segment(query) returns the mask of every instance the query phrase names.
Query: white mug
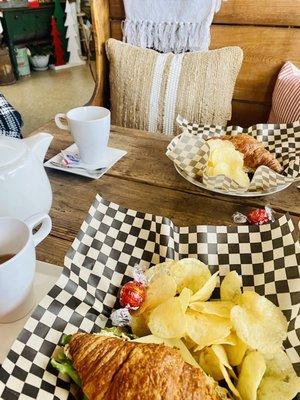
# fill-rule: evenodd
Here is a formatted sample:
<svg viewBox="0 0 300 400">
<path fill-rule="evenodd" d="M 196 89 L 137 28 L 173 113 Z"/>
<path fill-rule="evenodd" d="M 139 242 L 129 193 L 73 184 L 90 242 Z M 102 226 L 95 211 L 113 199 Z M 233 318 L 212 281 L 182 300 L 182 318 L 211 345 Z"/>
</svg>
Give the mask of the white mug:
<svg viewBox="0 0 300 400">
<path fill-rule="evenodd" d="M 10 323 L 22 318 L 31 311 L 34 305 L 34 299 L 33 284 L 35 272 L 35 265 L 36 261 L 35 248 L 50 232 L 52 226 L 50 217 L 46 214 L 35 214 L 24 222 L 18 219 L 10 217 L 4 217 L 0 218 L 0 257 L 9 254 L 13 256 L 3 263 L 0 264 L 0 323 Z M 41 223 L 41 226 L 37 232 L 33 234 L 32 229 Z"/>
<path fill-rule="evenodd" d="M 59 128 L 70 131 L 79 150 L 81 160 L 86 164 L 95 165 L 100 163 L 108 144 L 110 129 L 110 111 L 106 108 L 95 106 L 85 106 L 81 107 L 75 108 L 64 114 L 60 113 L 55 116 L 55 123 Z M 61 122 L 61 119 L 66 119 L 67 123 L 66 125 Z"/>
</svg>

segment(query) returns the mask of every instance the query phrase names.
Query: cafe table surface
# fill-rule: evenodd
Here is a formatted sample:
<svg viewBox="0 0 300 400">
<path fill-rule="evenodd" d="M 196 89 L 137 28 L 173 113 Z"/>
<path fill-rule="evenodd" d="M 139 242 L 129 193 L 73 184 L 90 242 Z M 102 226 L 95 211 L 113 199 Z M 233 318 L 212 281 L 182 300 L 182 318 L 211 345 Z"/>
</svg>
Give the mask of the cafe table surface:
<svg viewBox="0 0 300 400">
<path fill-rule="evenodd" d="M 47 169 L 53 192 L 53 202 L 50 214 L 53 224 L 52 232 L 37 248 L 37 259 L 43 261 L 62 266 L 64 262 L 64 257 L 72 242 L 76 236 L 85 217 L 97 193 L 107 200 L 114 202 L 125 207 L 170 218 L 176 226 L 207 225 L 234 225 L 232 218 L 233 213 L 237 211 L 245 213 L 251 209 L 270 205 L 276 212 L 276 217 L 289 212 L 297 229 L 300 216 L 300 192 L 295 183 L 285 190 L 269 196 L 248 198 L 227 196 L 203 190 L 188 182 L 177 173 L 172 163 L 165 154 L 167 145 L 172 138 L 168 136 L 112 126 L 110 137 L 109 146 L 125 150 L 127 154 L 119 161 L 103 176 L 98 181 L 65 172 Z M 55 123 L 52 121 L 34 132 L 50 132 L 54 137 L 46 157 L 47 160 L 72 144 L 72 138 L 69 133 L 56 127 Z"/>
</svg>

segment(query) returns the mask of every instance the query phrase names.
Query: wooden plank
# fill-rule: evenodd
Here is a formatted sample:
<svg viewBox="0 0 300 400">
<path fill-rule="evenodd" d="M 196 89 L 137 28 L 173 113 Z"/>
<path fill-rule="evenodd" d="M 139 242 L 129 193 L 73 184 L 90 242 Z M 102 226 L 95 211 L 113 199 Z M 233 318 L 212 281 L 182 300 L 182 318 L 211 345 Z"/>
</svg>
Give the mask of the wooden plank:
<svg viewBox="0 0 300 400">
<path fill-rule="evenodd" d="M 242 67 L 237 80 L 234 95 L 234 99 L 256 102 L 270 102 L 276 78 L 280 69 L 285 61 L 289 60 L 300 66 L 300 29 L 296 28 L 283 28 L 244 26 L 215 25 L 212 28 L 212 37 L 211 48 L 214 49 L 229 46 L 240 46 L 244 52 L 244 59 Z M 121 21 L 111 21 L 111 36 L 119 40 L 122 38 L 121 25 Z"/>
<path fill-rule="evenodd" d="M 145 132 L 116 127 L 112 127 L 112 132 L 110 136 L 110 146 L 117 147 L 127 151 L 127 155 L 114 166 L 108 173 L 109 176 L 152 185 L 162 188 L 171 189 L 196 195 L 199 199 L 198 202 L 202 203 L 203 199 L 207 202 L 213 204 L 218 200 L 238 206 L 241 202 L 245 206 L 257 208 L 269 204 L 277 211 L 281 213 L 289 212 L 297 217 L 300 217 L 299 191 L 295 185 L 282 192 L 265 197 L 251 198 L 243 198 L 220 195 L 199 188 L 186 181 L 175 170 L 170 160 L 166 157 L 165 153 L 167 145 L 171 138 L 163 135 L 156 135 Z M 54 139 L 46 158 L 48 159 L 64 148 L 71 144 L 72 140 L 69 134 L 57 128 L 53 122 L 39 129 L 40 130 L 54 134 Z M 90 183 L 85 179 L 75 178 L 80 180 L 82 186 L 88 195 Z M 75 177 L 67 175 L 65 180 L 68 181 Z M 62 206 L 64 207 L 64 200 L 62 197 Z M 80 207 L 77 203 L 74 207 Z M 102 180 L 92 182 L 101 182 Z M 62 191 L 64 187 L 62 183 Z"/>
<path fill-rule="evenodd" d="M 232 116 L 231 121 L 228 122 L 228 125 L 237 125 L 242 127 L 247 128 L 258 123 L 265 123 L 268 121 L 271 105 L 267 103 L 257 103 L 245 102 L 237 100 L 233 100 L 232 105 Z"/>
<path fill-rule="evenodd" d="M 228 0 L 227 2 L 223 2 L 220 12 L 215 15 L 214 23 L 231 24 L 244 24 L 263 25 L 286 26 L 300 26 L 300 0 Z"/>
<path fill-rule="evenodd" d="M 63 265 L 65 254 L 76 236 L 92 202 L 97 193 L 106 199 L 128 208 L 164 216 L 170 218 L 178 226 L 185 226 L 198 224 L 225 225 L 233 225 L 231 215 L 237 210 L 245 212 L 251 208 L 240 203 L 236 204 L 216 199 L 210 202 L 205 198 L 197 195 L 151 185 L 144 183 L 106 175 L 99 180 L 90 180 L 58 171 L 48 171 L 54 195 L 53 207 L 50 214 L 53 222 L 53 228 L 50 236 L 37 247 L 37 259 L 59 265 Z"/>
<path fill-rule="evenodd" d="M 64 259 L 65 255 L 70 247 L 72 241 L 66 240 L 62 238 L 56 238 L 51 232 L 50 235 L 45 238 L 36 248 L 36 260 L 42 261 L 59 266 L 63 267 L 64 263 Z"/>
<path fill-rule="evenodd" d="M 228 0 L 227 2 L 223 2 L 220 12 L 215 15 L 214 22 L 216 23 L 229 24 L 243 24 L 264 25 L 287 26 L 300 26 L 300 0 Z M 110 15 L 112 19 L 124 19 L 125 15 L 123 3 L 123 0 L 110 0 Z"/>
<path fill-rule="evenodd" d="M 274 85 L 279 71 L 285 61 L 289 60 L 300 66 L 300 29 L 296 28 L 281 28 L 265 27 L 243 26 L 236 26 L 214 25 L 212 28 L 212 38 L 211 49 L 229 46 L 239 45 L 244 50 L 244 60 L 236 85 L 234 95 L 234 99 L 261 102 L 271 101 Z"/>
<path fill-rule="evenodd" d="M 53 193 L 53 203 L 50 214 L 53 222 L 53 228 L 50 235 L 37 248 L 37 259 L 59 265 L 63 265 L 65 254 L 77 234 L 80 227 L 97 192 L 108 200 L 113 201 L 121 205 L 138 210 L 168 217 L 178 226 L 201 224 L 224 225 L 232 225 L 232 214 L 236 211 L 247 212 L 250 208 L 254 208 L 269 204 L 277 210 L 279 216 L 287 211 L 291 212 L 296 227 L 300 217 L 299 191 L 294 187 L 276 195 L 261 198 L 243 199 L 236 197 L 223 196 L 199 189 L 183 179 L 177 174 L 172 164 L 165 155 L 165 150 L 170 138 L 129 129 L 112 127 L 110 145 L 128 150 L 128 154 L 114 166 L 112 170 L 99 180 L 92 180 L 59 171 L 47 170 L 51 182 Z M 54 134 L 54 140 L 47 155 L 47 159 L 69 145 L 72 140 L 70 135 L 64 131 L 58 129 L 53 121 L 35 131 L 47 131 Z"/>
<path fill-rule="evenodd" d="M 111 19 L 117 19 L 122 20 L 125 18 L 125 14 L 123 0 L 110 0 L 109 3 L 110 11 L 110 15 Z"/>
</svg>

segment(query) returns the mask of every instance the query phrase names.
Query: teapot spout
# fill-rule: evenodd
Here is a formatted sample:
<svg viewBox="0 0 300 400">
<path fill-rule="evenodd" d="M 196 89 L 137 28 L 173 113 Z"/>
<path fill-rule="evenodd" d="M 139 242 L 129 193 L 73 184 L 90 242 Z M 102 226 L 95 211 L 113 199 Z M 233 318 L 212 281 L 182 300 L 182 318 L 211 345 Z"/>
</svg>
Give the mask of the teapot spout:
<svg viewBox="0 0 300 400">
<path fill-rule="evenodd" d="M 35 152 L 36 155 L 41 162 L 43 162 L 45 156 L 51 142 L 53 138 L 53 135 L 49 134 L 50 133 L 41 132 L 30 137 L 23 139 L 26 144 L 31 151 Z"/>
</svg>

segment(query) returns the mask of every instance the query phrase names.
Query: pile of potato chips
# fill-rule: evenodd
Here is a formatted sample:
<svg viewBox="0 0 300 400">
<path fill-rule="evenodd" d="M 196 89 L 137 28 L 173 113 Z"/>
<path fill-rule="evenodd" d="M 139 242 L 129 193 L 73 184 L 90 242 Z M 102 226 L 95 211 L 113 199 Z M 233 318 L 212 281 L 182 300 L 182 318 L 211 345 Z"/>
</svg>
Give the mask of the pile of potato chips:
<svg viewBox="0 0 300 400">
<path fill-rule="evenodd" d="M 247 174 L 244 170 L 244 158 L 243 154 L 236 150 L 234 146 L 231 142 L 218 139 L 206 141 L 210 148 L 210 152 L 208 161 L 206 169 L 206 175 L 209 177 L 214 177 L 220 175 L 224 175 L 229 178 L 235 181 L 242 187 L 247 189 L 250 184 L 250 180 Z"/>
<path fill-rule="evenodd" d="M 184 360 L 190 364 L 201 368 L 217 381 L 225 382 L 233 397 L 242 400 L 292 400 L 300 390 L 300 378 L 297 377 L 292 365 L 283 349 L 282 344 L 287 335 L 287 321 L 280 309 L 264 297 L 252 291 L 241 292 L 241 279 L 236 272 L 230 272 L 223 280 L 220 287 L 220 300 L 210 299 L 219 282 L 218 272 L 211 275 L 209 268 L 197 259 L 188 258 L 177 261 L 171 261 L 156 265 L 146 272 L 149 282 L 146 299 L 141 308 L 132 315 L 132 332 L 140 337 L 137 341 L 147 343 L 162 343 L 179 349 Z"/>
</svg>

